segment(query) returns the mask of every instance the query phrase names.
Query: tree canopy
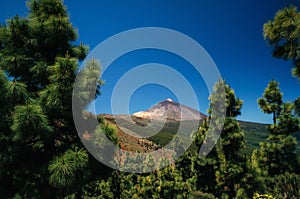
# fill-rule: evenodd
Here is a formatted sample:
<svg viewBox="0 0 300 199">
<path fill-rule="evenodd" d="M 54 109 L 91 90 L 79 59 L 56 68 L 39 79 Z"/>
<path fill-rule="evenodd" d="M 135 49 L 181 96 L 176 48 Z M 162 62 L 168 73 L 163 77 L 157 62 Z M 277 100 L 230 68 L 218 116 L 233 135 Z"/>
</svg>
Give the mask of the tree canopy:
<svg viewBox="0 0 300 199">
<path fill-rule="evenodd" d="M 270 46 L 273 47 L 273 55 L 274 57 L 293 61 L 294 67 L 292 70 L 292 74 L 300 80 L 300 50 L 299 52 L 300 44 L 299 40 L 300 36 L 300 14 L 296 6 L 291 6 L 282 9 L 277 12 L 273 20 L 271 20 L 264 24 L 263 31 L 264 38 L 265 38 Z"/>
<path fill-rule="evenodd" d="M 61 197 L 71 193 L 80 194 L 82 185 L 90 174 L 88 166 L 90 162 L 88 153 L 82 146 L 75 128 L 72 116 L 72 96 L 73 86 L 78 70 L 79 62 L 85 58 L 88 48 L 84 43 L 77 44 L 76 40 L 78 36 L 77 31 L 70 22 L 66 8 L 60 0 L 32 0 L 27 3 L 30 14 L 26 17 L 15 16 L 0 27 L 0 91 L 2 95 L 0 113 L 0 141 L 1 145 L 0 164 L 1 197 L 8 198 L 19 196 L 23 198 L 48 198 Z M 94 70 L 98 70 L 98 79 L 100 75 L 100 63 L 95 62 Z M 96 87 L 98 96 L 100 85 L 100 80 Z"/>
</svg>

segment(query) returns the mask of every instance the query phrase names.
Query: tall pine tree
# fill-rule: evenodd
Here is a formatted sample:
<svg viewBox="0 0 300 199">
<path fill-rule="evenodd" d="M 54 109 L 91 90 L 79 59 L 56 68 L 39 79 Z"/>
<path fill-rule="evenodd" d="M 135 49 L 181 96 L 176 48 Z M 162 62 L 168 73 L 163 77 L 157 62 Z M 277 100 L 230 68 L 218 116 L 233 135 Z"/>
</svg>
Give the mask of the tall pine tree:
<svg viewBox="0 0 300 199">
<path fill-rule="evenodd" d="M 87 177 L 89 173 L 90 159 L 87 152 L 83 149 L 75 128 L 72 116 L 72 96 L 73 86 L 78 68 L 78 62 L 84 59 L 88 50 L 87 46 L 75 43 L 78 36 L 77 32 L 70 22 L 67 11 L 61 0 L 30 0 L 27 5 L 29 9 L 29 16 L 20 18 L 17 14 L 14 18 L 8 20 L 5 25 L 0 26 L 0 92 L 1 96 L 0 121 L 0 145 L 1 149 L 0 160 L 0 189 L 1 197 L 8 198 L 16 196 L 23 198 L 49 198 L 62 197 L 74 192 L 76 198 L 81 198 L 81 185 L 87 182 Z M 100 75 L 100 64 L 96 62 L 94 71 L 86 70 L 91 76 L 97 68 L 98 79 Z M 98 95 L 101 82 L 97 80 L 93 82 Z M 84 102 L 87 104 L 93 99 L 89 98 Z"/>
<path fill-rule="evenodd" d="M 282 98 L 283 94 L 280 91 L 279 87 L 279 83 L 274 80 L 271 80 L 268 85 L 263 94 L 263 97 L 258 99 L 258 103 L 260 108 L 261 108 L 264 113 L 271 114 L 273 115 L 273 123 L 276 124 L 277 119 L 280 113 L 282 106 L 281 108 L 282 102 Z"/>
<path fill-rule="evenodd" d="M 203 192 L 207 192 L 214 193 L 216 196 L 224 198 L 243 198 L 251 197 L 256 187 L 248 185 L 255 181 L 255 174 L 251 169 L 245 155 L 245 140 L 243 131 L 240 128 L 236 117 L 241 114 L 242 100 L 236 97 L 234 91 L 224 80 L 221 80 L 216 83 L 214 90 L 217 91 L 224 87 L 225 95 L 226 113 L 224 122 L 224 126 L 222 130 L 221 135 L 215 147 L 207 156 L 201 159 L 197 158 L 194 165 L 197 176 L 197 189 Z M 203 144 L 204 137 L 207 136 L 210 121 L 212 116 L 209 114 L 208 120 L 202 124 L 196 137 L 196 141 L 199 145 Z M 210 107 L 214 106 L 216 101 L 220 98 L 220 92 L 211 93 L 210 100 L 211 100 Z M 211 108 L 207 111 L 210 114 L 212 113 Z"/>
<path fill-rule="evenodd" d="M 299 118 L 296 117 L 294 109 L 295 109 L 295 105 L 292 103 L 282 103 L 282 95 L 279 88 L 277 82 L 275 87 L 270 87 L 270 84 L 274 84 L 275 80 L 272 80 L 265 91 L 264 96 L 278 96 L 274 98 L 271 98 L 273 107 L 276 107 L 276 115 L 275 120 L 273 124 L 269 125 L 269 130 L 270 134 L 265 142 L 260 143 L 260 148 L 253 151 L 252 158 L 252 163 L 254 167 L 258 170 L 260 174 L 263 178 L 269 189 L 268 191 L 272 193 L 274 188 L 280 185 L 281 181 L 275 180 L 284 177 L 286 180 L 289 175 L 294 173 L 299 174 L 299 159 L 295 151 L 296 143 L 296 139 L 292 135 L 300 130 L 299 124 Z M 260 102 L 263 98 L 260 98 L 258 102 L 263 111 L 267 113 L 272 113 L 272 111 L 270 112 L 265 111 L 266 107 L 262 106 Z M 300 195 L 294 195 L 291 197 L 297 197 Z M 270 95 L 270 93 L 273 94 L 278 93 L 275 95 Z"/>
</svg>

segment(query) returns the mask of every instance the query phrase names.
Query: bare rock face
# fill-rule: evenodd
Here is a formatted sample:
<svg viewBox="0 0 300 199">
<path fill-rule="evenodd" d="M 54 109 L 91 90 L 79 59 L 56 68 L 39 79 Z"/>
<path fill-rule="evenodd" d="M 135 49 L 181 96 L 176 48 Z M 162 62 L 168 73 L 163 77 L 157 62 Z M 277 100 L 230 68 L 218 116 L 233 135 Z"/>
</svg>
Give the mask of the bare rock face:
<svg viewBox="0 0 300 199">
<path fill-rule="evenodd" d="M 200 112 L 196 110 L 186 106 L 178 103 L 169 98 L 156 104 L 149 109 L 145 111 L 142 111 L 134 113 L 133 116 L 148 119 L 161 120 L 165 120 L 165 119 L 181 121 L 186 120 L 200 120 L 207 116 L 205 116 L 205 115 Z"/>
</svg>

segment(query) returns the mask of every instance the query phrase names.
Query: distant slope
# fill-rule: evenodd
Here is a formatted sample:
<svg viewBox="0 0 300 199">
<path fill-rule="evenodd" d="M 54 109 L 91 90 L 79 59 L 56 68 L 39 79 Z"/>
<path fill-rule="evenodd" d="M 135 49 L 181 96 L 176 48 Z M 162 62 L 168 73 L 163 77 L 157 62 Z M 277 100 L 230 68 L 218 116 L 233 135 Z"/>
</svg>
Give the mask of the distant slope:
<svg viewBox="0 0 300 199">
<path fill-rule="evenodd" d="M 247 153 L 250 153 L 255 149 L 259 148 L 259 143 L 265 141 L 269 133 L 267 128 L 268 126 L 269 125 L 265 124 L 250 122 L 242 121 L 238 121 L 242 130 L 244 131 L 246 143 L 246 147 Z"/>
<path fill-rule="evenodd" d="M 269 134 L 268 129 L 268 124 L 264 124 L 252 122 L 240 121 L 239 122 L 241 128 L 244 132 L 246 141 L 247 151 L 249 153 L 254 149 L 259 148 L 259 143 L 261 142 L 265 142 Z M 299 154 L 300 154 L 300 132 L 299 132 L 295 134 L 294 135 L 297 140 L 296 153 Z"/>
<path fill-rule="evenodd" d="M 143 118 L 131 116 L 135 123 L 134 125 L 124 119 L 122 119 L 122 115 L 118 116 L 118 126 L 112 115 L 104 114 L 106 115 L 101 115 L 105 120 L 109 121 L 109 123 L 117 128 L 117 133 L 119 137 L 121 145 L 127 150 L 143 152 L 151 149 L 154 150 L 161 146 L 165 146 L 172 140 L 178 129 L 180 121 L 172 120 L 168 120 L 160 131 L 153 136 L 143 139 L 128 135 L 127 133 L 122 130 L 122 128 L 125 128 L 138 134 L 139 134 L 137 125 L 143 127 L 144 131 L 143 134 L 149 134 L 153 133 L 153 129 L 147 126 L 151 120 Z M 252 122 L 239 121 L 240 127 L 244 131 L 246 143 L 246 150 L 247 154 L 251 154 L 252 150 L 259 148 L 259 143 L 265 141 L 268 135 L 267 124 L 256 123 Z M 195 125 L 194 121 L 182 121 L 184 128 L 183 134 L 189 136 L 192 132 L 197 130 L 190 127 Z M 298 133 L 294 136 L 297 138 L 298 144 L 296 148 L 296 152 L 300 155 L 300 133 Z"/>
<path fill-rule="evenodd" d="M 156 150 L 158 147 L 158 145 L 148 139 L 142 139 L 129 135 L 122 130 L 116 123 L 114 116 L 113 116 L 109 114 L 102 114 L 98 116 L 102 117 L 110 126 L 112 126 L 115 130 L 116 128 L 116 132 L 120 146 L 123 149 L 128 151 L 139 152 L 147 152 Z"/>
</svg>

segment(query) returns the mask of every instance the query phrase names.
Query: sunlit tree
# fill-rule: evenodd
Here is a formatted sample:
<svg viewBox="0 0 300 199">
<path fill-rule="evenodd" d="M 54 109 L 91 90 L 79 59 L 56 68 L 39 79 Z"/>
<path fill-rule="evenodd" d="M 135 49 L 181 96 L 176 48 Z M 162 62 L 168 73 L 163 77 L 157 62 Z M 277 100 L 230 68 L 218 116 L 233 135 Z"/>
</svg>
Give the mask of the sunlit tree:
<svg viewBox="0 0 300 199">
<path fill-rule="evenodd" d="M 283 94 L 281 92 L 279 88 L 279 83 L 274 80 L 271 80 L 268 85 L 263 94 L 263 97 L 258 99 L 258 104 L 264 113 L 271 114 L 273 115 L 273 124 L 276 124 L 277 118 L 279 116 L 282 106 L 282 98 Z"/>
<path fill-rule="evenodd" d="M 263 31 L 264 37 L 267 41 L 269 45 L 273 47 L 273 56 L 279 58 L 286 60 L 291 60 L 295 66 L 292 70 L 292 74 L 300 79 L 300 54 L 299 50 L 300 44 L 299 37 L 300 39 L 300 14 L 296 6 L 291 6 L 282 9 L 277 12 L 273 20 L 271 20 L 264 24 Z"/>
<path fill-rule="evenodd" d="M 291 194 L 287 192 L 291 192 L 296 193 L 295 188 L 299 182 L 291 182 L 295 179 L 299 179 L 299 177 L 291 178 L 289 177 L 295 174 L 299 174 L 299 158 L 295 152 L 297 142 L 293 134 L 299 132 L 300 129 L 299 124 L 299 119 L 295 112 L 295 103 L 282 103 L 281 96 L 282 98 L 282 94 L 279 94 L 280 98 L 276 98 L 272 103 L 277 110 L 277 115 L 273 124 L 269 125 L 269 130 L 270 134 L 265 142 L 260 143 L 260 148 L 253 151 L 252 156 L 252 163 L 253 165 L 264 179 L 264 183 L 267 185 L 268 191 L 272 193 L 277 190 L 282 189 L 279 187 L 286 186 L 281 183 L 287 184 L 291 183 L 291 190 L 284 189 L 288 191 L 284 194 Z M 296 195 L 292 195 L 292 197 L 299 197 L 299 193 Z M 265 113 L 264 107 L 265 106 L 260 106 Z M 284 181 L 279 181 L 275 179 L 284 179 Z M 279 90 L 277 87 L 277 93 Z"/>
<path fill-rule="evenodd" d="M 203 192 L 207 192 L 214 193 L 217 197 L 242 198 L 251 197 L 256 186 L 248 186 L 249 182 L 253 183 L 255 178 L 255 173 L 252 172 L 245 155 L 245 141 L 244 134 L 240 127 L 236 117 L 241 114 L 242 100 L 236 97 L 234 90 L 223 80 L 221 80 L 215 84 L 215 93 L 211 93 L 210 100 L 211 100 L 208 119 L 204 121 L 197 134 L 196 141 L 199 145 L 199 147 L 203 144 L 205 136 L 211 136 L 207 134 L 209 128 L 215 128 L 211 127 L 212 107 L 219 105 L 217 108 L 221 109 L 222 103 L 217 101 L 223 98 L 219 95 L 224 95 L 225 99 L 226 111 L 224 115 L 224 125 L 219 139 L 212 151 L 203 159 L 197 159 L 194 163 L 196 172 L 198 177 L 197 182 L 197 189 Z M 223 92 L 217 92 L 223 88 Z M 219 122 L 223 120 L 216 120 Z"/>
</svg>

